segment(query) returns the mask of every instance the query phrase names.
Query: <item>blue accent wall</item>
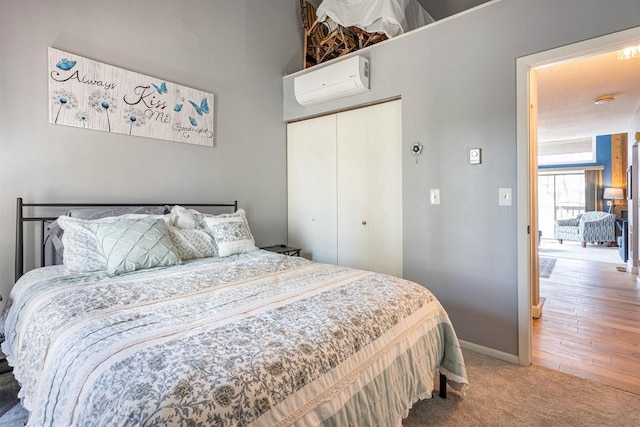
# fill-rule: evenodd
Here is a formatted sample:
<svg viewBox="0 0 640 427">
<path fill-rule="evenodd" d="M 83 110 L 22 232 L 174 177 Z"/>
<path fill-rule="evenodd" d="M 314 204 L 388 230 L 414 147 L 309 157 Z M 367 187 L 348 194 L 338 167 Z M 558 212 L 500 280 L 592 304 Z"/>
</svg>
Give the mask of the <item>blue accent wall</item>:
<svg viewBox="0 0 640 427">
<path fill-rule="evenodd" d="M 596 163 L 605 167 L 602 174 L 602 188 L 611 187 L 612 183 L 612 162 L 611 139 L 611 135 L 596 136 Z"/>
</svg>

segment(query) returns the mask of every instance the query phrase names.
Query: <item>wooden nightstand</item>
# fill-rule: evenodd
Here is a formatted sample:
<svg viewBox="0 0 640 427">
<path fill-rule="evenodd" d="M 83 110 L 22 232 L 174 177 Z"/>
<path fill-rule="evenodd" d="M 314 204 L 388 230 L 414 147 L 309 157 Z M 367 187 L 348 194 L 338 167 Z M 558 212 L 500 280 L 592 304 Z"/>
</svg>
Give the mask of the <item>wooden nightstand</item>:
<svg viewBox="0 0 640 427">
<path fill-rule="evenodd" d="M 300 253 L 301 249 L 299 248 L 290 247 L 286 245 L 276 245 L 272 246 L 266 247 L 261 248 L 261 249 L 282 254 L 290 256 L 300 256 Z"/>
</svg>

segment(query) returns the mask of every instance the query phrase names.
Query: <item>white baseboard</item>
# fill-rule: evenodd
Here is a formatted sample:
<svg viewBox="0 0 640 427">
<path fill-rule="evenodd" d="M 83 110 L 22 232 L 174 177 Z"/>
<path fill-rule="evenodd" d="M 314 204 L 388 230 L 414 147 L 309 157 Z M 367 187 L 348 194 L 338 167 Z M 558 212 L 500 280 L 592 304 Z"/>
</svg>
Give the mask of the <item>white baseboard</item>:
<svg viewBox="0 0 640 427">
<path fill-rule="evenodd" d="M 542 314 L 542 309 L 545 301 L 544 297 L 543 299 L 542 297 L 537 305 L 532 305 L 531 311 L 533 319 L 538 319 L 540 318 Z"/>
<path fill-rule="evenodd" d="M 632 259 L 629 256 L 627 263 L 626 261 L 626 265 L 627 271 L 632 273 L 633 274 L 638 274 L 638 267 L 635 267 L 634 268 Z"/>
<path fill-rule="evenodd" d="M 518 356 L 514 355 L 490 348 L 462 340 L 458 340 L 462 348 L 468 349 L 484 355 L 488 356 L 514 364 L 519 364 L 519 360 Z"/>
</svg>

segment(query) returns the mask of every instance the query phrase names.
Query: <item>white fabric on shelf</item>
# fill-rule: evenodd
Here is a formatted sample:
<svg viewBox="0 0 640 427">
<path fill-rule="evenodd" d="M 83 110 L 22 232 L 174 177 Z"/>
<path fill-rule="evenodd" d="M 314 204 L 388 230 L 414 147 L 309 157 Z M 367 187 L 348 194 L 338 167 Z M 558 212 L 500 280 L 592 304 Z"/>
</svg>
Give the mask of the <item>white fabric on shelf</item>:
<svg viewBox="0 0 640 427">
<path fill-rule="evenodd" d="M 356 26 L 370 32 L 382 32 L 391 38 L 436 21 L 422 7 L 416 0 L 324 0 L 317 9 L 317 20 L 321 22 L 330 19 L 345 27 Z"/>
</svg>

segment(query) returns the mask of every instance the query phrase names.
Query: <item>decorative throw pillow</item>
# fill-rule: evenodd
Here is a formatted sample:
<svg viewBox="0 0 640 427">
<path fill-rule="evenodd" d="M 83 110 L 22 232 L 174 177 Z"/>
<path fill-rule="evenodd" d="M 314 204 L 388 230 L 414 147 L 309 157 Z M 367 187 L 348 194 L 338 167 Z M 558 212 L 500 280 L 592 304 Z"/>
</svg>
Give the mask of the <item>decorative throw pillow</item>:
<svg viewBox="0 0 640 427">
<path fill-rule="evenodd" d="M 198 210 L 185 208 L 179 205 L 176 205 L 171 208 L 170 214 L 172 219 L 172 225 L 178 228 L 183 229 L 191 230 L 197 228 L 195 220 L 195 216 L 199 214 Z"/>
<path fill-rule="evenodd" d="M 103 270 L 106 268 L 106 260 L 100 251 L 94 234 L 89 225 L 83 223 L 86 221 L 78 222 L 66 216 L 62 216 L 57 219 L 59 225 L 64 231 L 62 238 L 62 243 L 64 247 L 63 263 L 70 271 L 87 272 Z"/>
<path fill-rule="evenodd" d="M 180 264 L 180 260 L 170 237 L 166 223 L 161 219 L 141 218 L 122 220 L 110 223 L 104 223 L 96 226 L 95 233 L 98 243 L 106 259 L 107 271 L 111 276 L 143 269 Z"/>
<path fill-rule="evenodd" d="M 88 208 L 79 208 L 70 210 L 63 215 L 69 217 L 86 220 L 95 220 L 110 217 L 123 217 L 130 214 L 147 215 L 164 215 L 168 210 L 163 206 L 128 206 L 124 207 L 110 207 Z M 62 242 L 62 238 L 64 231 L 57 221 L 57 220 L 48 225 L 48 235 L 55 249 L 56 260 L 56 264 L 63 264 L 64 246 Z"/>
<path fill-rule="evenodd" d="M 258 249 L 255 245 L 255 241 L 251 233 L 246 219 L 244 210 L 240 209 L 235 213 L 231 214 L 216 215 L 218 216 L 202 214 L 202 220 L 207 225 L 207 230 L 214 240 L 217 247 L 218 256 L 224 257 L 236 254 L 254 251 Z"/>
<path fill-rule="evenodd" d="M 167 220 L 169 216 L 161 215 L 127 214 L 122 216 L 101 218 L 94 220 L 89 220 L 74 218 L 65 215 L 58 217 L 57 222 L 64 232 L 62 236 L 62 243 L 65 249 L 63 259 L 63 263 L 70 271 L 86 272 L 106 270 L 107 264 L 106 260 L 96 240 L 95 231 L 97 225 L 127 219 L 151 218 L 156 219 L 163 219 Z"/>
<path fill-rule="evenodd" d="M 213 240 L 211 236 L 202 230 L 181 229 L 172 226 L 168 226 L 169 233 L 178 255 L 182 261 L 198 258 L 213 257 L 216 253 L 216 248 Z"/>
</svg>

